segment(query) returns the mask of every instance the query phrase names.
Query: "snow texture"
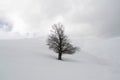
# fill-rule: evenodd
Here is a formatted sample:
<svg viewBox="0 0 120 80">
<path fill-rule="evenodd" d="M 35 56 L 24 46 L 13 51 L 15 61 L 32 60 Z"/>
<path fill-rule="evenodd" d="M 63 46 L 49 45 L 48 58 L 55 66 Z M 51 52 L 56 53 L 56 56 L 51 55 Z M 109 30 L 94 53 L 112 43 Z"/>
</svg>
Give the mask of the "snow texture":
<svg viewBox="0 0 120 80">
<path fill-rule="evenodd" d="M 75 42 L 72 42 L 76 45 L 81 47 L 81 50 L 75 54 L 73 55 L 63 55 L 63 61 L 61 61 L 57 60 L 57 54 L 56 54 L 50 50 L 48 48 L 46 45 L 46 39 L 44 38 L 39 38 L 34 39 L 14 39 L 0 40 L 0 80 L 120 80 L 120 48 L 120 38 L 108 39 L 88 38 L 84 38 L 84 40 L 77 38 Z"/>
</svg>

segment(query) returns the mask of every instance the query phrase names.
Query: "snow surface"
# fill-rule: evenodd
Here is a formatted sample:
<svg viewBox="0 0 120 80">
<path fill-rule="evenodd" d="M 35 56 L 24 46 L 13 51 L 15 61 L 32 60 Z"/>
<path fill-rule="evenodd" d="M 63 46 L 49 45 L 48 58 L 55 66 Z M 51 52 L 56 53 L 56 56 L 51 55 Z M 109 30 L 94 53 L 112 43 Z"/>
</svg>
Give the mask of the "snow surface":
<svg viewBox="0 0 120 80">
<path fill-rule="evenodd" d="M 57 54 L 50 50 L 48 48 L 46 45 L 46 39 L 44 38 L 40 38 L 42 39 L 35 38 L 37 39 L 12 39 L 0 40 L 0 80 L 120 80 L 120 38 L 108 39 L 89 38 L 85 38 L 82 40 L 79 38 L 75 38 L 73 39 L 73 43 L 78 46 L 80 46 L 81 50 L 75 54 L 73 55 L 63 55 L 63 61 L 60 61 L 55 58 L 57 58 Z"/>
</svg>

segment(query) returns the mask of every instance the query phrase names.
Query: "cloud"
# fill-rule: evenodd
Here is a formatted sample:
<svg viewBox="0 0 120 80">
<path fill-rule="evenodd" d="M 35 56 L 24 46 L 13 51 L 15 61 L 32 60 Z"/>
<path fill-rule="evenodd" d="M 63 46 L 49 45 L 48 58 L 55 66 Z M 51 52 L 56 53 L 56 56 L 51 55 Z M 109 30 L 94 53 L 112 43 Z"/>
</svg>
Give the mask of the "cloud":
<svg viewBox="0 0 120 80">
<path fill-rule="evenodd" d="M 79 24 L 84 23 L 86 23 L 91 25 L 91 29 L 93 33 L 93 34 L 105 36 L 120 36 L 120 26 L 119 28 L 120 24 L 120 15 L 119 17 L 120 12 L 119 7 L 120 7 L 119 5 L 120 1 L 118 0 L 88 0 L 90 1 L 86 0 L 82 3 L 81 2 L 82 6 L 81 8 L 79 5 L 81 1 L 76 3 L 74 3 L 74 7 L 75 6 L 71 15 L 71 17 L 68 16 L 68 21 L 69 19 L 71 23 Z"/>
<path fill-rule="evenodd" d="M 0 7 L 0 15 L 3 15 L 7 17 L 13 24 L 13 31 L 18 32 L 39 32 L 42 36 L 44 32 L 44 34 L 48 34 L 49 30 L 50 29 L 52 24 L 58 21 L 58 22 L 62 22 L 66 27 L 67 32 L 78 35 L 80 34 L 87 35 L 91 35 L 115 37 L 116 36 L 120 36 L 120 15 L 119 17 L 120 11 L 119 9 L 120 5 L 119 6 L 120 1 L 118 0 L 1 0 Z"/>
<path fill-rule="evenodd" d="M 3 20 L 1 17 L 0 20 L 0 31 L 3 31 L 8 32 L 12 30 L 12 25 L 7 19 L 6 21 L 4 17 Z"/>
</svg>

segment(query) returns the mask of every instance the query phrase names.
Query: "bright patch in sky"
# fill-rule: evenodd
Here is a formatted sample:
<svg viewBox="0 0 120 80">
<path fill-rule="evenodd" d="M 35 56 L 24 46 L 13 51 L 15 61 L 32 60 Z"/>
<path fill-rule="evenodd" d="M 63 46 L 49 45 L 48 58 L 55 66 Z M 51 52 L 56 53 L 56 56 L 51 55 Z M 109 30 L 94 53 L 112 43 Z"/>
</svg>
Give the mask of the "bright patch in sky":
<svg viewBox="0 0 120 80">
<path fill-rule="evenodd" d="M 10 19 L 13 24 L 13 32 L 18 32 L 22 33 L 26 31 L 25 30 L 27 26 L 21 16 L 21 15 L 13 13 L 12 13 L 8 15 L 9 20 Z"/>
</svg>

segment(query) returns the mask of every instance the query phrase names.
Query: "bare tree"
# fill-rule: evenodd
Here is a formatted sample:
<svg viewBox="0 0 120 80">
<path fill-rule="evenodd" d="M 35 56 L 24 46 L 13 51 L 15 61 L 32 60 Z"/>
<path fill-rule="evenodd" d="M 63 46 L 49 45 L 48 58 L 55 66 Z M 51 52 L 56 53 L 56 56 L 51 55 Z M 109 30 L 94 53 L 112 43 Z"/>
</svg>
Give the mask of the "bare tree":
<svg viewBox="0 0 120 80">
<path fill-rule="evenodd" d="M 73 46 L 70 42 L 70 41 L 66 35 L 64 33 L 64 28 L 62 24 L 59 23 L 57 24 L 52 25 L 52 33 L 53 34 L 49 35 L 47 42 L 47 44 L 51 50 L 52 49 L 54 52 L 58 53 L 58 60 L 62 60 L 62 54 L 71 54 L 75 53 L 78 48 L 77 47 L 73 47 Z"/>
</svg>

